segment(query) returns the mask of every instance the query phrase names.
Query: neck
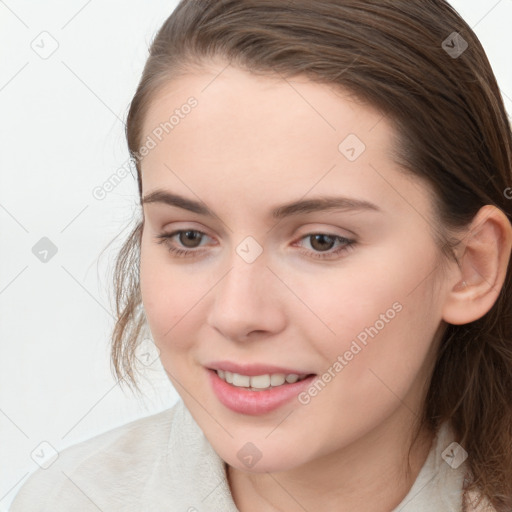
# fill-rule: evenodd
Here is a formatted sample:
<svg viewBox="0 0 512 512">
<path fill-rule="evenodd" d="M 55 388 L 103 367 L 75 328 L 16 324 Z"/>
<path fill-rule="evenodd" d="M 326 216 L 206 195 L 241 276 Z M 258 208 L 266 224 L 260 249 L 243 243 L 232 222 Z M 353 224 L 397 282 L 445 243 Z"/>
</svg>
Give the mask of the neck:
<svg viewBox="0 0 512 512">
<path fill-rule="evenodd" d="M 251 473 L 228 466 L 227 472 L 232 494 L 238 509 L 242 512 L 264 512 L 317 510 L 343 512 L 357 510 L 361 512 L 380 512 L 394 509 L 406 497 L 427 457 L 432 444 L 433 434 L 427 431 L 422 431 L 412 446 L 409 458 L 409 448 L 413 440 L 413 428 L 410 411 L 405 410 L 396 418 L 392 418 L 345 447 L 289 470 L 273 473 Z M 408 416 L 409 424 L 403 421 Z"/>
</svg>

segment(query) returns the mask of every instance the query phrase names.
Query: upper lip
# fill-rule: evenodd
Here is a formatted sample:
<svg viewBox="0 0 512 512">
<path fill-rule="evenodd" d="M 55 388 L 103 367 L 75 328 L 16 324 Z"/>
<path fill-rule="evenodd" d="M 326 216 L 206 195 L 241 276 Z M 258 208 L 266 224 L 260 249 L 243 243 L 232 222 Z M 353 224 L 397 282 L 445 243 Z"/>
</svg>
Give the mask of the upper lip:
<svg viewBox="0 0 512 512">
<path fill-rule="evenodd" d="M 295 369 L 278 366 L 274 365 L 253 363 L 241 364 L 229 361 L 216 361 L 206 365 L 208 369 L 217 370 L 221 370 L 248 376 L 253 376 L 269 374 L 276 374 L 281 373 L 286 375 L 291 374 L 296 374 L 300 376 L 310 375 L 313 372 L 305 372 Z"/>
</svg>

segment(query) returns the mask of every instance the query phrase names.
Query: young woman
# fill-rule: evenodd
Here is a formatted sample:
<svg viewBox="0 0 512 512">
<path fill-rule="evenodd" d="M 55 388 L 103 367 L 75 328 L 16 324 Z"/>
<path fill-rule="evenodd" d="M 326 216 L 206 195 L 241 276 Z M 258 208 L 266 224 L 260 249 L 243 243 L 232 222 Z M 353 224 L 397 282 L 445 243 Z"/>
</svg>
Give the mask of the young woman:
<svg viewBox="0 0 512 512">
<path fill-rule="evenodd" d="M 135 353 L 148 327 L 165 369 L 182 400 L 170 410 L 126 425 L 64 451 L 50 468 L 35 474 L 19 493 L 12 511 L 309 511 L 368 512 L 511 511 L 512 505 L 512 317 L 510 257 L 512 244 L 512 135 L 501 95 L 486 55 L 473 31 L 444 0 L 184 0 L 157 33 L 127 119 L 127 140 L 137 167 L 141 217 L 122 250 L 117 263 L 118 320 L 113 335 L 113 359 L 118 378 L 136 385 Z"/>
</svg>

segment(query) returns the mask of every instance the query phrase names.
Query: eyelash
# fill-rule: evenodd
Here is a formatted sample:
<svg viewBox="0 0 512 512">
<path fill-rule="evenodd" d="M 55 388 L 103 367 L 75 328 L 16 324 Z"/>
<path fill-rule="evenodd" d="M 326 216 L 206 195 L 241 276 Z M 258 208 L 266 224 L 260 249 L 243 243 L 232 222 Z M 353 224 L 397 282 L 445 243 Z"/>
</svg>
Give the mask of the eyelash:
<svg viewBox="0 0 512 512">
<path fill-rule="evenodd" d="M 334 251 L 327 252 L 300 251 L 311 256 L 315 259 L 328 259 L 346 252 L 352 249 L 356 242 L 355 240 L 336 235 L 325 233 L 317 232 L 304 235 L 300 240 L 306 239 L 318 235 L 325 235 L 344 244 Z M 155 238 L 160 239 L 156 243 L 165 245 L 168 251 L 176 257 L 197 257 L 204 251 L 193 249 L 181 249 L 170 245 L 170 241 L 173 237 L 182 233 L 189 232 L 199 233 L 200 235 L 209 236 L 207 234 L 197 230 L 186 229 L 181 230 L 177 230 L 171 233 L 162 233 Z"/>
</svg>

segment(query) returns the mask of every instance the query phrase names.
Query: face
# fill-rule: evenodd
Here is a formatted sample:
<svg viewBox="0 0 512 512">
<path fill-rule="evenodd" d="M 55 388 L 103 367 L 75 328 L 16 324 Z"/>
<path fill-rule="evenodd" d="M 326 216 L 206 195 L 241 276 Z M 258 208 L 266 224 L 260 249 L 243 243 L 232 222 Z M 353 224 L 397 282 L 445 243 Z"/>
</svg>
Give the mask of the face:
<svg viewBox="0 0 512 512">
<path fill-rule="evenodd" d="M 288 470 L 353 447 L 364 437 L 397 424 L 411 424 L 419 410 L 425 382 L 431 371 L 436 336 L 442 323 L 443 288 L 439 252 L 432 235 L 434 220 L 432 196 L 425 184 L 400 172 L 390 155 L 395 132 L 383 116 L 346 93 L 303 79 L 287 80 L 253 75 L 223 64 L 212 64 L 212 68 L 174 80 L 154 99 L 145 120 L 143 140 L 148 149 L 142 163 L 144 229 L 141 245 L 140 279 L 143 304 L 152 334 L 169 377 L 214 449 L 230 466 L 255 472 Z M 172 129 L 162 130 L 173 114 Z"/>
</svg>

